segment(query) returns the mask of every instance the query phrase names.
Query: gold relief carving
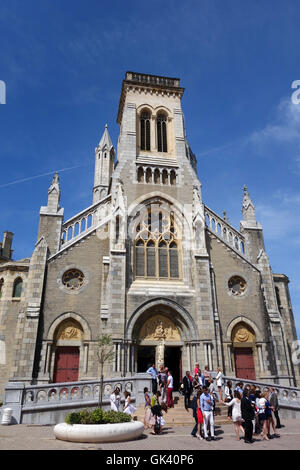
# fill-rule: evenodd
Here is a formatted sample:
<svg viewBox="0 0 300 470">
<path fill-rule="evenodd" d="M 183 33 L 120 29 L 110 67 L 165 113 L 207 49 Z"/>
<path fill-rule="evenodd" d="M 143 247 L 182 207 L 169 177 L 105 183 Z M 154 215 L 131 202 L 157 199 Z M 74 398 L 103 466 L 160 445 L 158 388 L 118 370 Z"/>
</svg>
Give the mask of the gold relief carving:
<svg viewBox="0 0 300 470">
<path fill-rule="evenodd" d="M 156 315 L 148 320 L 143 326 L 140 333 L 140 339 L 160 341 L 164 340 L 171 341 L 176 341 L 180 340 L 180 335 L 178 330 L 174 323 L 162 316 Z"/>
<path fill-rule="evenodd" d="M 82 338 L 82 331 L 78 325 L 75 322 L 69 321 L 63 323 L 60 327 L 58 331 L 57 338 L 59 340 L 81 340 Z"/>
<path fill-rule="evenodd" d="M 255 337 L 253 333 L 245 326 L 243 325 L 239 325 L 235 330 L 233 336 L 233 342 L 255 342 Z"/>
</svg>

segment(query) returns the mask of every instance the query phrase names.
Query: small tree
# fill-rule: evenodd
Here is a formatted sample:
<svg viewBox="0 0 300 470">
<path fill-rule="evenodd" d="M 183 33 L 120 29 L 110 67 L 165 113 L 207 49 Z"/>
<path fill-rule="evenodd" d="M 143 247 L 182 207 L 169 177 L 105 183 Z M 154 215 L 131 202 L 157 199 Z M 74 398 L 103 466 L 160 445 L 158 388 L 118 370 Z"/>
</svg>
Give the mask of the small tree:
<svg viewBox="0 0 300 470">
<path fill-rule="evenodd" d="M 111 336 L 106 334 L 104 334 L 99 337 L 98 342 L 98 350 L 97 352 L 98 358 L 100 365 L 100 386 L 98 402 L 98 406 L 100 407 L 102 402 L 103 392 L 103 383 L 104 375 L 103 377 L 104 364 L 113 360 L 114 356 L 113 345 Z"/>
</svg>

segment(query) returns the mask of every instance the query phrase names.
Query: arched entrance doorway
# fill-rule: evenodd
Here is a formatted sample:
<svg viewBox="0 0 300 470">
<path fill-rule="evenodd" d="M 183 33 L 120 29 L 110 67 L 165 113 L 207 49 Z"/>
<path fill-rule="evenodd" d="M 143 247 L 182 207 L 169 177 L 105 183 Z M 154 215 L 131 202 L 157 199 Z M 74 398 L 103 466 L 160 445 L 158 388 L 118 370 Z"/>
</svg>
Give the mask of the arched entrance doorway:
<svg viewBox="0 0 300 470">
<path fill-rule="evenodd" d="M 236 377 L 246 379 L 252 380 L 256 380 L 255 366 L 254 355 L 254 350 L 256 342 L 254 330 L 250 326 L 243 322 L 240 322 L 233 328 L 232 333 L 232 338 L 234 361 L 235 367 Z"/>
<path fill-rule="evenodd" d="M 63 382 L 72 382 L 78 380 L 79 372 L 80 348 L 82 340 L 83 331 L 80 324 L 75 319 L 66 319 L 57 327 L 55 334 L 55 355 L 54 366 L 53 381 L 54 383 Z"/>
<path fill-rule="evenodd" d="M 137 360 L 138 372 L 145 372 L 152 363 L 155 363 L 157 368 L 164 366 L 171 370 L 174 380 L 174 388 L 177 389 L 182 378 L 181 355 L 181 349 L 182 345 L 180 333 L 173 321 L 163 314 L 159 313 L 154 315 L 146 320 L 142 326 L 138 334 L 138 338 L 139 342 L 137 350 Z"/>
<path fill-rule="evenodd" d="M 129 318 L 126 326 L 125 337 L 126 341 L 133 346 L 134 366 L 132 371 L 145 373 L 149 364 L 163 365 L 171 370 L 173 374 L 175 388 L 178 388 L 179 384 L 182 379 L 182 370 L 189 370 L 190 364 L 190 345 L 199 342 L 198 328 L 193 318 L 189 312 L 178 303 L 170 299 L 162 297 L 156 297 L 142 304 L 133 312 Z"/>
</svg>

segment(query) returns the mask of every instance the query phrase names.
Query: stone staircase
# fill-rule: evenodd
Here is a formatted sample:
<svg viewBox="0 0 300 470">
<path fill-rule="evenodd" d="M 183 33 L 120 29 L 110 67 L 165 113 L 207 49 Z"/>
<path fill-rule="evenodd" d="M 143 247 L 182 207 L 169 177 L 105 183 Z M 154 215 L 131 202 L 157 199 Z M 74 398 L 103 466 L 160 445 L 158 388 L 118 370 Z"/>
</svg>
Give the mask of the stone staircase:
<svg viewBox="0 0 300 470">
<path fill-rule="evenodd" d="M 166 425 L 173 426 L 188 426 L 193 427 L 195 423 L 193 416 L 193 411 L 190 407 L 187 412 L 184 406 L 184 397 L 178 393 L 175 392 L 174 397 L 174 408 L 168 409 L 167 413 L 163 412 L 163 417 L 166 422 Z M 227 418 L 227 413 L 228 409 L 226 405 L 217 402 L 215 412 L 215 425 L 219 426 L 217 425 L 232 423 L 232 421 Z M 137 420 L 143 422 L 144 418 L 145 410 L 144 405 L 140 405 L 134 415 L 137 416 Z"/>
</svg>

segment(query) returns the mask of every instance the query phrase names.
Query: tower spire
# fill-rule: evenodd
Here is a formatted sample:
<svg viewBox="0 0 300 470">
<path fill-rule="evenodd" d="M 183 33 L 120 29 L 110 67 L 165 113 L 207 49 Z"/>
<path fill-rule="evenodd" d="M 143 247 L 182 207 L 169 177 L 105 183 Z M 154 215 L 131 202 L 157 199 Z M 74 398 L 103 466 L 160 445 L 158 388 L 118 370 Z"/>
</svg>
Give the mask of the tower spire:
<svg viewBox="0 0 300 470">
<path fill-rule="evenodd" d="M 242 213 L 243 219 L 247 224 L 257 226 L 257 223 L 255 211 L 255 207 L 251 199 L 247 188 L 245 184 L 243 187 L 244 194 L 243 197 L 242 209 Z"/>
<path fill-rule="evenodd" d="M 100 140 L 98 145 L 95 150 L 95 171 L 94 176 L 93 199 L 93 204 L 97 202 L 107 195 L 109 186 L 114 164 L 114 160 L 115 152 L 108 130 L 108 125 L 106 124 L 103 134 Z"/>
<path fill-rule="evenodd" d="M 49 212 L 57 213 L 58 209 L 59 209 L 60 195 L 60 188 L 58 172 L 55 172 L 52 181 L 48 190 L 48 205 L 47 205 Z"/>
<path fill-rule="evenodd" d="M 61 193 L 60 188 L 58 172 L 55 172 L 48 191 L 48 197 L 47 206 L 42 206 L 40 210 L 40 220 L 38 234 L 38 240 L 40 240 L 43 236 L 45 240 L 50 252 L 52 254 L 58 251 L 60 246 L 60 237 L 63 218 L 64 213 L 64 209 L 59 206 Z"/>
</svg>

